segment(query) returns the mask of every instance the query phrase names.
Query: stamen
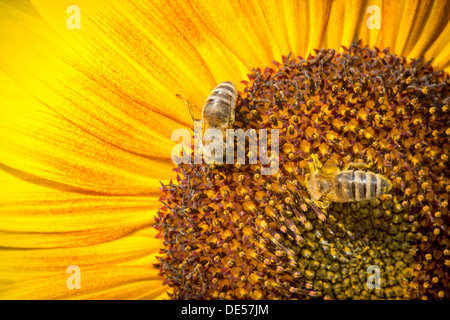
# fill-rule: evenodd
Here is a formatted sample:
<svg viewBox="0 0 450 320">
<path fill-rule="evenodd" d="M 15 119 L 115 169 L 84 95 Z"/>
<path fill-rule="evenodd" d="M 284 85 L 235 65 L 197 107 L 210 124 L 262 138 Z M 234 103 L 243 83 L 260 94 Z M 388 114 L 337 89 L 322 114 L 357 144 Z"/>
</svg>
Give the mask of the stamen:
<svg viewBox="0 0 450 320">
<path fill-rule="evenodd" d="M 158 213 L 155 226 L 160 232 L 166 247 L 161 252 L 159 268 L 171 287 L 170 295 L 175 299 L 350 299 L 401 298 L 408 299 L 449 298 L 450 241 L 448 236 L 450 175 L 448 167 L 449 153 L 448 105 L 450 84 L 448 74 L 435 71 L 421 59 L 408 61 L 385 50 L 371 49 L 356 43 L 335 57 L 335 50 L 318 50 L 306 59 L 289 55 L 276 64 L 277 68 L 254 69 L 237 101 L 235 129 L 278 129 L 280 146 L 279 169 L 275 175 L 264 175 L 261 170 L 262 164 L 236 163 L 211 168 L 206 164 L 181 164 L 176 168 L 178 184 L 161 185 L 163 205 Z M 393 186 L 390 197 L 347 203 L 332 202 L 325 210 L 315 210 L 305 184 L 313 154 L 321 164 L 333 158 L 341 167 L 362 157 L 371 161 L 370 171 L 388 176 Z M 367 290 L 368 266 L 378 267 L 382 276 L 382 290 Z M 251 152 L 246 145 L 245 154 Z"/>
</svg>

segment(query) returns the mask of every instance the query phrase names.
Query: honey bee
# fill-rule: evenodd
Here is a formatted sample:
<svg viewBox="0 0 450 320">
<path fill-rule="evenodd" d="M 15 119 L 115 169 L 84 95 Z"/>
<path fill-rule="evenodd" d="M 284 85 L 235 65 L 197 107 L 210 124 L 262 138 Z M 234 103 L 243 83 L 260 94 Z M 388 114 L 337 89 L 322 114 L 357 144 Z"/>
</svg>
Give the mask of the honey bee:
<svg viewBox="0 0 450 320">
<path fill-rule="evenodd" d="M 350 163 L 341 171 L 334 162 L 329 159 L 320 169 L 320 164 L 316 156 L 313 156 L 313 162 L 309 163 L 310 169 L 309 177 L 306 180 L 306 187 L 313 201 L 321 208 L 327 208 L 331 202 L 353 202 L 367 200 L 389 193 L 392 188 L 392 184 L 390 180 L 383 175 L 368 171 L 361 170 L 367 166 L 362 163 Z"/>
<path fill-rule="evenodd" d="M 234 124 L 237 92 L 235 86 L 230 80 L 222 83 L 215 87 L 207 99 L 202 111 L 202 121 L 204 122 L 204 126 L 203 130 L 212 129 L 218 129 L 222 131 L 225 137 L 225 130 L 229 128 Z"/>
<path fill-rule="evenodd" d="M 215 87 L 207 98 L 202 110 L 201 118 L 202 124 L 202 138 L 206 130 L 211 129 L 216 129 L 221 131 L 223 137 L 226 137 L 226 129 L 231 128 L 235 121 L 235 115 L 237 92 L 234 83 L 230 80 L 225 82 L 221 83 Z M 186 99 L 181 95 L 177 95 L 184 99 L 188 106 L 191 117 L 195 123 L 197 120 L 194 115 L 194 106 Z M 202 145 L 202 149 L 208 145 Z"/>
</svg>

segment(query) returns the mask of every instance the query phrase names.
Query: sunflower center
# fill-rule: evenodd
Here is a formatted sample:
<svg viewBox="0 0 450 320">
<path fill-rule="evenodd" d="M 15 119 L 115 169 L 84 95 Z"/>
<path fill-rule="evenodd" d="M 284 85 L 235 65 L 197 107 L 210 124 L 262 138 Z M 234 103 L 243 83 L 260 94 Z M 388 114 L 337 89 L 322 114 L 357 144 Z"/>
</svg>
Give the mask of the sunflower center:
<svg viewBox="0 0 450 320">
<path fill-rule="evenodd" d="M 448 94 L 450 86 L 448 76 L 442 72 L 434 72 L 431 66 L 420 59 L 408 61 L 385 50 L 370 49 L 356 43 L 337 56 L 334 50 L 321 50 L 306 59 L 285 57 L 274 68 L 254 69 L 237 101 L 235 127 L 245 129 L 279 129 L 279 171 L 272 175 L 261 175 L 261 164 L 239 164 L 218 166 L 181 164 L 175 169 L 179 181 L 163 186 L 162 208 L 158 212 L 156 227 L 161 233 L 165 244 L 158 267 L 172 288 L 171 294 L 174 299 L 298 299 L 313 298 L 338 299 L 404 298 L 423 299 L 449 297 L 450 242 L 448 235 L 448 194 L 450 187 L 448 163 L 449 143 Z M 313 157 L 323 164 L 332 159 L 341 169 L 350 163 L 365 162 L 365 171 L 384 176 L 393 186 L 389 196 L 357 201 L 350 197 L 347 202 L 332 201 L 328 207 L 317 209 L 306 186 Z"/>
</svg>

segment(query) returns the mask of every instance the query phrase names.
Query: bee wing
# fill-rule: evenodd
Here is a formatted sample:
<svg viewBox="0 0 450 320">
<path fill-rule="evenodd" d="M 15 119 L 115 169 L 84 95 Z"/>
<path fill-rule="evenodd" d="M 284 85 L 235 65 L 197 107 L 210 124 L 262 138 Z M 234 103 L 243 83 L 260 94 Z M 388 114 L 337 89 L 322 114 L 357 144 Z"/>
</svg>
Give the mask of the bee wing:
<svg viewBox="0 0 450 320">
<path fill-rule="evenodd" d="M 321 179 L 331 179 L 339 172 L 339 168 L 337 166 L 332 160 L 328 160 L 322 167 L 319 174 Z"/>
<path fill-rule="evenodd" d="M 318 218 L 322 221 L 324 221 L 326 220 L 326 216 L 325 215 L 318 206 L 313 202 L 315 201 L 307 201 L 309 205 L 313 210 L 316 214 Z"/>
<path fill-rule="evenodd" d="M 300 193 L 300 194 L 303 199 L 308 205 L 316 214 L 317 216 L 321 221 L 325 221 L 326 220 L 326 216 L 325 215 L 320 208 L 316 205 L 314 201 L 310 200 L 307 196 L 302 190 Z"/>
</svg>

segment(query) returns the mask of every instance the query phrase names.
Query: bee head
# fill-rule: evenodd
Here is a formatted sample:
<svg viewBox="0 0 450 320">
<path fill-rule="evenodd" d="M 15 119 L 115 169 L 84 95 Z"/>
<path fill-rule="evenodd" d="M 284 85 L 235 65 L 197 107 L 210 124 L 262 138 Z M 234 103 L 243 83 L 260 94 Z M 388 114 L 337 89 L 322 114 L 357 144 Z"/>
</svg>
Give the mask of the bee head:
<svg viewBox="0 0 450 320">
<path fill-rule="evenodd" d="M 306 187 L 311 197 L 315 200 L 319 200 L 323 193 L 323 188 L 325 187 L 320 184 L 322 184 L 322 180 L 318 178 L 318 173 L 319 172 L 315 171 L 310 173 L 306 179 Z"/>
</svg>

